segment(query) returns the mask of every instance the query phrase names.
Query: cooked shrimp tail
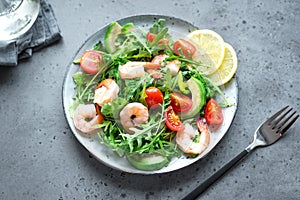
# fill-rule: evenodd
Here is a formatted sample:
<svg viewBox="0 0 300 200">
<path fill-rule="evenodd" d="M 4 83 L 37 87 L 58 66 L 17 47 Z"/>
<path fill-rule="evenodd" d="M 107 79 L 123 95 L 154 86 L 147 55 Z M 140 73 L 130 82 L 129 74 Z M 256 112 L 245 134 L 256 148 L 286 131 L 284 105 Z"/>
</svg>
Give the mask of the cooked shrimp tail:
<svg viewBox="0 0 300 200">
<path fill-rule="evenodd" d="M 147 106 L 146 108 L 143 104 L 136 102 L 135 102 L 127 104 L 121 111 L 120 114 L 120 121 L 122 126 L 127 133 L 132 134 L 135 132 L 131 130 L 131 128 L 135 128 L 141 126 L 139 125 L 148 123 L 149 114 L 148 111 Z"/>
<path fill-rule="evenodd" d="M 176 142 L 180 150 L 181 150 L 185 153 L 190 154 L 200 154 L 209 146 L 210 140 L 210 135 L 208 127 L 206 123 L 204 123 L 202 119 L 198 119 L 200 120 L 197 120 L 197 124 L 199 131 L 195 128 L 189 124 L 185 124 L 183 129 L 176 134 Z M 199 134 L 200 131 L 200 136 Z"/>
<path fill-rule="evenodd" d="M 90 104 L 84 105 L 85 104 L 81 104 L 75 109 L 74 114 L 73 122 L 74 120 L 74 125 L 77 129 L 83 133 L 89 133 L 95 130 L 94 126 L 100 122 L 99 117 L 96 112 L 96 109 L 94 104 Z"/>
<path fill-rule="evenodd" d="M 145 66 L 146 62 L 132 62 L 130 61 L 123 65 L 119 66 L 119 74 L 122 79 L 131 79 L 140 78 L 144 76 L 145 75 L 144 64 Z"/>
<path fill-rule="evenodd" d="M 119 92 L 119 87 L 116 82 L 112 79 L 105 79 L 99 83 L 95 91 L 94 101 L 93 102 L 98 104 L 99 106 L 103 106 L 102 105 L 113 101 L 117 96 Z"/>
</svg>

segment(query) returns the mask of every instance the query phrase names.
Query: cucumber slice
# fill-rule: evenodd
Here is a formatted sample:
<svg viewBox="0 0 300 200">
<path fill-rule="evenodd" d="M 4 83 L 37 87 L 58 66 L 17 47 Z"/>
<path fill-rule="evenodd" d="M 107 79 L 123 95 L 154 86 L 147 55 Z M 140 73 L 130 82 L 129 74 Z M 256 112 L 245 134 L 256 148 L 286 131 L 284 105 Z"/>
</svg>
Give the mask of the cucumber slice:
<svg viewBox="0 0 300 200">
<path fill-rule="evenodd" d="M 110 53 L 112 53 L 116 51 L 117 47 L 115 44 L 117 37 L 121 32 L 121 30 L 122 28 L 118 22 L 112 22 L 108 27 L 105 34 L 104 39 L 104 43 L 106 50 Z"/>
<path fill-rule="evenodd" d="M 130 153 L 126 154 L 126 157 L 130 164 L 136 168 L 142 170 L 147 171 L 151 171 L 158 170 L 164 167 L 165 166 L 167 166 L 170 161 L 167 157 L 155 152 L 151 153 L 142 153 L 144 154 Z"/>
<path fill-rule="evenodd" d="M 192 94 L 192 100 L 193 104 L 191 109 L 188 111 L 184 113 L 181 113 L 181 118 L 184 119 L 191 118 L 193 117 L 200 112 L 202 108 L 205 104 L 206 100 L 206 91 L 204 86 L 202 82 L 197 79 L 193 77 L 191 77 L 187 82 L 189 88 Z"/>
</svg>

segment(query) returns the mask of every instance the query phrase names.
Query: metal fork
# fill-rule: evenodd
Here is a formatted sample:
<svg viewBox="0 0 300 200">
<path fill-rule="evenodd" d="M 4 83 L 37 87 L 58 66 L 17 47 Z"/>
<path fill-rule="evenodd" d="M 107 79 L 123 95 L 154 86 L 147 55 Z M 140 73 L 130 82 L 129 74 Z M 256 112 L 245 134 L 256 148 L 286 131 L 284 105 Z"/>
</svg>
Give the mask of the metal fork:
<svg viewBox="0 0 300 200">
<path fill-rule="evenodd" d="M 267 146 L 272 144 L 279 140 L 283 135 L 295 122 L 298 118 L 300 114 L 296 114 L 296 111 L 290 112 L 294 109 L 289 107 L 288 105 L 280 110 L 260 125 L 257 129 L 254 134 L 254 138 L 253 142 L 240 153 L 237 155 L 220 169 L 215 173 L 198 186 L 191 192 L 184 197 L 183 200 L 194 200 L 207 189 L 216 181 L 221 177 L 243 158 L 253 150 L 257 147 L 262 146 Z"/>
</svg>

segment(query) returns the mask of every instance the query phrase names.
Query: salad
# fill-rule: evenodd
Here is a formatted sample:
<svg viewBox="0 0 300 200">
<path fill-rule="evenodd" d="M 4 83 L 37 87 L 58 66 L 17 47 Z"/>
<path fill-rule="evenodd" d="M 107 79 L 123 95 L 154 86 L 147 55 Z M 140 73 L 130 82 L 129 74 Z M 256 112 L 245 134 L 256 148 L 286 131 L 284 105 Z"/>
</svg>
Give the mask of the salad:
<svg viewBox="0 0 300 200">
<path fill-rule="evenodd" d="M 70 114 L 77 130 L 84 135 L 97 134 L 100 142 L 108 146 L 121 157 L 125 156 L 130 164 L 137 169 L 149 171 L 161 169 L 169 164 L 172 158 L 181 156 L 194 157 L 202 153 L 210 144 L 210 134 L 209 125 L 221 125 L 223 121 L 222 107 L 230 105 L 220 89 L 202 69 L 207 69 L 211 67 L 197 59 L 197 54 L 199 50 L 198 44 L 191 40 L 183 38 L 173 39 L 165 23 L 165 19 L 159 19 L 147 30 L 137 27 L 132 23 L 120 24 L 116 22 L 111 23 L 107 28 L 104 38 L 94 45 L 92 49 L 87 49 L 80 58 L 73 61 L 80 66 L 81 70 L 72 75 L 75 86 L 75 92 L 73 96 L 73 103 L 69 109 Z M 216 97 L 221 97 L 224 101 L 220 104 L 216 101 Z"/>
</svg>

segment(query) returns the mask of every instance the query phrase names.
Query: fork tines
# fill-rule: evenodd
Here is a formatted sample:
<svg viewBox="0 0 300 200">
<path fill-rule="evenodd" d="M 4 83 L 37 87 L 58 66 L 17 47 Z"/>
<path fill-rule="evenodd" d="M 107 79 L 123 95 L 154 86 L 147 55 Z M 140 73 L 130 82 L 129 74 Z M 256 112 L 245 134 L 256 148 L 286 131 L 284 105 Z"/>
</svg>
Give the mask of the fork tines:
<svg viewBox="0 0 300 200">
<path fill-rule="evenodd" d="M 299 115 L 300 114 L 296 114 L 296 111 L 294 111 L 290 114 L 289 114 L 293 109 L 294 108 L 289 108 L 289 106 L 286 106 L 275 114 L 270 118 L 268 120 L 270 127 L 277 130 L 276 132 L 282 134 L 284 134 L 295 122 L 298 119 Z"/>
</svg>

